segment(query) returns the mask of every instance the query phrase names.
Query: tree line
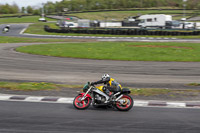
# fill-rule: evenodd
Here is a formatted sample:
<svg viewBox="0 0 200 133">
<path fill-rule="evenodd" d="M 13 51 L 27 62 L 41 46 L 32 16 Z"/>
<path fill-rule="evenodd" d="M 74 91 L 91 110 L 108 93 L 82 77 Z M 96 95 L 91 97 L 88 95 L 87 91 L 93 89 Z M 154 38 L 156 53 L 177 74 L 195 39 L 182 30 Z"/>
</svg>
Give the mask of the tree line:
<svg viewBox="0 0 200 133">
<path fill-rule="evenodd" d="M 15 4 L 11 5 L 7 4 L 3 5 L 0 5 L 0 14 L 14 14 L 19 12 L 19 7 Z"/>
<path fill-rule="evenodd" d="M 71 11 L 81 11 L 98 10 L 102 10 L 106 9 L 110 10 L 117 9 L 136 8 L 152 8 L 150 7 L 157 8 L 161 8 L 168 7 L 177 8 L 196 9 L 200 9 L 200 0 L 61 0 L 63 1 L 52 3 L 54 2 L 48 2 L 44 4 L 44 10 L 46 14 Z M 14 5 L 4 4 L 6 5 L 0 5 L 0 14 L 13 14 L 21 12 L 22 13 L 36 14 L 35 15 L 41 14 L 41 8 L 39 9 L 35 9 L 30 6 L 26 7 L 22 7 L 20 10 L 16 3 L 12 4 Z"/>
<path fill-rule="evenodd" d="M 23 7 L 20 9 L 16 3 L 15 3 L 11 5 L 7 4 L 3 5 L 0 4 L 0 14 L 15 14 L 19 13 L 26 14 L 26 13 L 35 15 L 39 15 L 40 14 L 40 10 L 42 9 L 35 9 L 30 6 L 24 7 Z"/>
<path fill-rule="evenodd" d="M 62 0 L 61 2 L 51 3 L 53 2 L 48 2 L 45 4 L 45 8 L 48 14 L 49 13 L 62 12 L 67 10 L 68 11 L 85 11 L 92 10 L 111 9 L 117 9 L 136 8 L 152 8 L 150 7 L 159 8 L 168 7 L 177 8 L 196 9 L 200 9 L 200 0 L 157 0 Z"/>
</svg>

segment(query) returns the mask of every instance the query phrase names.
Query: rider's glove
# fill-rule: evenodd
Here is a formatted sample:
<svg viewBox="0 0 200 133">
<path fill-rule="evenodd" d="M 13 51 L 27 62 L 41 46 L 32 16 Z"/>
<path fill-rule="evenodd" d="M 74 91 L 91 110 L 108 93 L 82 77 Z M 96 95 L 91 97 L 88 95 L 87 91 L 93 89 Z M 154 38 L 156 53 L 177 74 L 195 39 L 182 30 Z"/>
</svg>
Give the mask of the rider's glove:
<svg viewBox="0 0 200 133">
<path fill-rule="evenodd" d="M 96 84 L 93 82 L 91 82 L 92 87 L 94 85 Z"/>
</svg>

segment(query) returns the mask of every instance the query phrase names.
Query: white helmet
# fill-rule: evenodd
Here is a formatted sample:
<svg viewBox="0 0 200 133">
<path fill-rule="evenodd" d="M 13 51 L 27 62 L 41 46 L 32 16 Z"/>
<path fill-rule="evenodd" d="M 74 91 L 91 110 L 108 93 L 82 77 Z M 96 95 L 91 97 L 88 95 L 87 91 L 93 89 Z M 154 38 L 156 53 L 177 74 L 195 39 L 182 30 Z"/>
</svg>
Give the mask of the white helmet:
<svg viewBox="0 0 200 133">
<path fill-rule="evenodd" d="M 104 74 L 103 76 L 102 74 L 102 80 L 105 81 L 111 78 L 110 77 L 108 74 Z"/>
</svg>

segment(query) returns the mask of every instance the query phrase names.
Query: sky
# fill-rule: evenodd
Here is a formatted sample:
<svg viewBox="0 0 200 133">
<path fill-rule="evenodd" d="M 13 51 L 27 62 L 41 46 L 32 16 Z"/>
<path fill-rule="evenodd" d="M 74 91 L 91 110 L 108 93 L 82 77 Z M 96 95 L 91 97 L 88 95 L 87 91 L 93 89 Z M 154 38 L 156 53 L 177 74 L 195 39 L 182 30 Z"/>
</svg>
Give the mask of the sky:
<svg viewBox="0 0 200 133">
<path fill-rule="evenodd" d="M 36 6 L 41 6 L 42 3 L 46 3 L 48 1 L 54 2 L 59 1 L 63 1 L 61 0 L 0 0 L 0 4 L 6 4 L 7 3 L 13 5 L 11 4 L 16 3 L 19 7 L 23 7 L 24 5 L 24 7 L 31 6 L 38 7 Z"/>
</svg>

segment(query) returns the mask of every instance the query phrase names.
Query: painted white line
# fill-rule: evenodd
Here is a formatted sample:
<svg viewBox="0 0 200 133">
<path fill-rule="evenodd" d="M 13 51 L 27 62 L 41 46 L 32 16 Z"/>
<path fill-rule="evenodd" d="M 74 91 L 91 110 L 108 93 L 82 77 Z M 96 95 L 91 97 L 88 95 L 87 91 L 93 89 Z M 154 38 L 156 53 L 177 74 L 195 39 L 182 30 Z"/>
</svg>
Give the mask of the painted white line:
<svg viewBox="0 0 200 133">
<path fill-rule="evenodd" d="M 183 107 L 181 108 L 186 107 L 186 103 L 182 103 L 174 102 L 167 102 L 167 106 L 170 107 Z"/>
<path fill-rule="evenodd" d="M 60 98 L 56 101 L 59 103 L 73 103 L 74 98 Z"/>
<path fill-rule="evenodd" d="M 148 101 L 134 101 L 134 106 L 148 106 Z"/>
<path fill-rule="evenodd" d="M 2 95 L 1 97 L 0 95 L 0 100 L 10 100 L 10 97 L 12 96 L 6 95 Z"/>
<path fill-rule="evenodd" d="M 25 33 L 23 32 L 28 28 L 25 28 L 19 33 L 21 34 Z"/>
<path fill-rule="evenodd" d="M 45 97 L 27 97 L 25 100 L 26 101 L 35 102 L 39 102 Z"/>
</svg>

